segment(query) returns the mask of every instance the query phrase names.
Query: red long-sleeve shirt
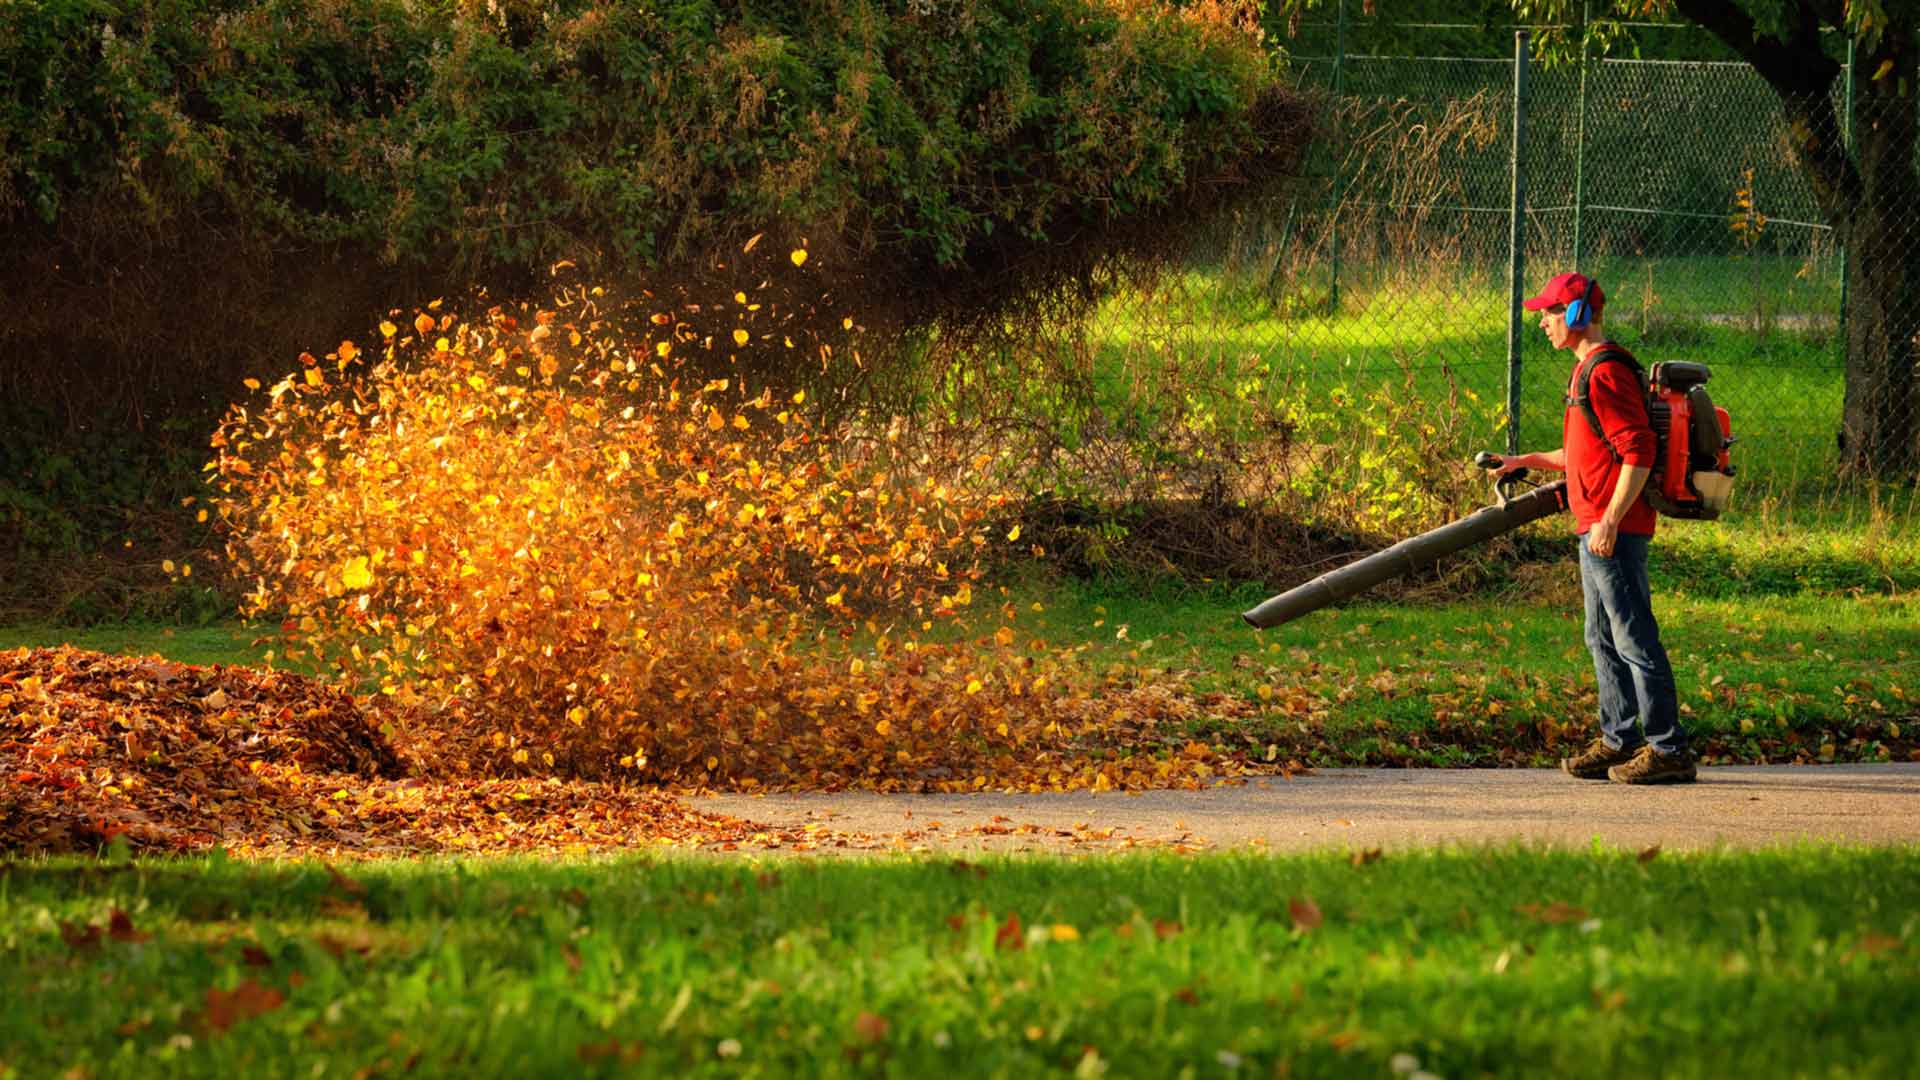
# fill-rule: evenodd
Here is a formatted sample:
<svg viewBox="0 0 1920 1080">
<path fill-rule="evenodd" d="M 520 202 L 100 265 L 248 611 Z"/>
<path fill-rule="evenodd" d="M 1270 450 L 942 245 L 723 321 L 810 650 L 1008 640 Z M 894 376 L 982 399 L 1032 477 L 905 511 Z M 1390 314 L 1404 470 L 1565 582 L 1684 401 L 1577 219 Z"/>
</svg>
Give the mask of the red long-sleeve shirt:
<svg viewBox="0 0 1920 1080">
<path fill-rule="evenodd" d="M 1563 433 L 1569 507 L 1575 518 L 1577 533 L 1584 534 L 1603 516 L 1612 499 L 1623 464 L 1652 468 L 1658 444 L 1648 417 L 1642 388 L 1628 364 L 1606 359 L 1592 366 L 1589 384 L 1590 402 L 1606 435 L 1606 443 L 1596 437 L 1583 410 L 1570 402 L 1565 410 Z M 1619 525 L 1620 534 L 1654 535 L 1657 516 L 1642 490 Z M 1569 380 L 1568 398 L 1575 396 L 1580 363 L 1577 359 Z M 1609 451 L 1609 443 L 1618 456 Z M 1622 352 L 1618 346 L 1607 347 Z"/>
</svg>

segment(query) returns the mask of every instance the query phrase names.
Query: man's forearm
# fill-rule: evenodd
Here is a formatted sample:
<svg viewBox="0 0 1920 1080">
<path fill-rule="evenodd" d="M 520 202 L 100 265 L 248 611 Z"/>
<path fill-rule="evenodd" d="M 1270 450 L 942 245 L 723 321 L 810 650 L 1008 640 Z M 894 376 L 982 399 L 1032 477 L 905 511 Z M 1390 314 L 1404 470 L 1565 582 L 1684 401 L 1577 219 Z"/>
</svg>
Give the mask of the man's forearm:
<svg viewBox="0 0 1920 1080">
<path fill-rule="evenodd" d="M 1650 468 L 1623 464 L 1611 499 L 1604 513 L 1606 520 L 1615 527 L 1622 522 L 1643 489 L 1650 475 Z"/>
</svg>

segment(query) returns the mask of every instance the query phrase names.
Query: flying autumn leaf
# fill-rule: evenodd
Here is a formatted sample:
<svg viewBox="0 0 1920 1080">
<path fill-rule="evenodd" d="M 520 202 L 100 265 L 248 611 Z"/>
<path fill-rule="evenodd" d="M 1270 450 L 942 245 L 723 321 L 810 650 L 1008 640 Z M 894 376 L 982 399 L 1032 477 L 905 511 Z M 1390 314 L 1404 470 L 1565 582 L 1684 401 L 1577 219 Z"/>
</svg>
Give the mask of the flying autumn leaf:
<svg viewBox="0 0 1920 1080">
<path fill-rule="evenodd" d="M 368 558 L 363 555 L 351 559 L 343 568 L 341 574 L 341 582 L 347 589 L 356 590 L 364 589 L 371 585 L 373 580 Z"/>
</svg>

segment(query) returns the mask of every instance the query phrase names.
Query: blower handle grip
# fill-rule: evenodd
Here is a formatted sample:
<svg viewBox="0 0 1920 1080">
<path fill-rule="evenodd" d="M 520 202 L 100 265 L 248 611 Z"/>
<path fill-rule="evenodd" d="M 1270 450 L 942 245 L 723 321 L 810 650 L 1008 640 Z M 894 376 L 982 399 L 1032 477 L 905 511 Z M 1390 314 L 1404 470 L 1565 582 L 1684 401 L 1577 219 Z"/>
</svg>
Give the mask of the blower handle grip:
<svg viewBox="0 0 1920 1080">
<path fill-rule="evenodd" d="M 1513 486 L 1526 479 L 1527 469 L 1523 467 L 1514 470 L 1502 477 L 1496 478 L 1494 482 L 1497 495 L 1502 505 L 1511 498 Z M 1479 468 L 1490 471 L 1499 468 L 1503 461 L 1502 456 L 1484 450 L 1474 454 L 1473 463 Z"/>
</svg>

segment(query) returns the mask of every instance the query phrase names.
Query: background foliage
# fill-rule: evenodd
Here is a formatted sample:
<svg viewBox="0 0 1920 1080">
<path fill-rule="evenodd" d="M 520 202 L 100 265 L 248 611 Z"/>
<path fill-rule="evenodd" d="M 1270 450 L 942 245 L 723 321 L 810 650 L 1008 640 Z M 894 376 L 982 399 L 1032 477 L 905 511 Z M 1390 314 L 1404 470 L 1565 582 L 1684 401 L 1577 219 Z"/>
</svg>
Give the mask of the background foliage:
<svg viewBox="0 0 1920 1080">
<path fill-rule="evenodd" d="M 367 313 L 477 289 L 522 296 L 562 259 L 629 285 L 698 283 L 757 233 L 809 241 L 821 290 L 858 295 L 864 321 L 924 325 L 944 311 L 1019 310 L 1011 298 L 1057 293 L 1105 251 L 1154 242 L 1125 223 L 1202 206 L 1285 168 L 1304 138 L 1304 112 L 1279 86 L 1238 5 L 1051 0 L 1041 3 L 670 3 L 412 4 L 395 1 L 60 0 L 0 8 L 0 218 L 11 233 L 0 279 L 17 305 L 0 333 L 0 398 L 6 406 L 0 546 L 17 557 L 108 550 L 108 538 L 160 542 L 162 530 L 134 528 L 191 487 L 187 473 L 165 466 L 174 447 L 198 443 L 242 376 L 275 370 L 304 348 L 367 334 Z M 62 464 L 81 447 L 116 473 L 145 472 L 135 497 Z"/>
</svg>

